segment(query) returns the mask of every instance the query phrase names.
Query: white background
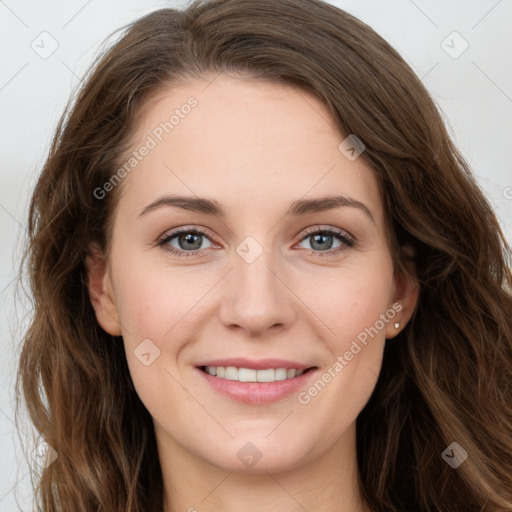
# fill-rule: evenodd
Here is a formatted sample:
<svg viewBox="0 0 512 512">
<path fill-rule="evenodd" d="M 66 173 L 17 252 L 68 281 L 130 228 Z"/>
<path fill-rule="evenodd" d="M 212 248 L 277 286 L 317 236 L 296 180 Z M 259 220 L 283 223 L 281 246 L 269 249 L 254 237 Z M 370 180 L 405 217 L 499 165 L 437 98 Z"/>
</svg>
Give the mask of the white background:
<svg viewBox="0 0 512 512">
<path fill-rule="evenodd" d="M 19 239 L 23 235 L 30 191 L 48 149 L 51 135 L 68 97 L 77 85 L 103 40 L 115 29 L 159 7 L 184 5 L 185 2 L 152 2 L 141 0 L 112 0 L 108 3 L 97 0 L 46 1 L 28 0 L 0 0 L 0 220 L 1 232 L 0 255 L 0 408 L 0 512 L 17 511 L 16 494 L 21 511 L 31 511 L 28 469 L 19 446 L 14 419 L 14 377 L 21 331 L 26 323 L 27 308 L 18 302 L 15 310 L 15 292 L 20 249 Z M 442 111 L 454 139 L 471 166 L 494 208 L 509 242 L 512 242 L 512 187 L 512 174 L 509 160 L 512 141 L 512 69 L 510 53 L 512 46 L 512 0 L 454 0 L 450 2 L 418 0 L 340 0 L 331 2 L 358 17 L 371 26 L 398 50 L 423 81 Z M 46 59 L 41 58 L 30 46 L 46 30 L 58 43 L 58 49 Z M 456 30 L 470 47 L 457 58 L 452 58 L 441 45 L 450 45 L 452 54 L 463 48 L 464 40 L 449 35 Z"/>
</svg>

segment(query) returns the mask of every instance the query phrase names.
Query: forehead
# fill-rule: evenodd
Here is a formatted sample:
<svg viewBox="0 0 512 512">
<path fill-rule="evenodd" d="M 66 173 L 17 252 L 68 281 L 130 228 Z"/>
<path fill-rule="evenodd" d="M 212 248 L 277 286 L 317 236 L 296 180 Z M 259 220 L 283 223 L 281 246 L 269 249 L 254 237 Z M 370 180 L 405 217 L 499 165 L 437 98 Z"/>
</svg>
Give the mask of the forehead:
<svg viewBox="0 0 512 512">
<path fill-rule="evenodd" d="M 161 193 L 171 193 L 213 197 L 224 204 L 242 208 L 256 203 L 254 211 L 268 210 L 304 197 L 346 194 L 369 205 L 378 221 L 382 213 L 377 179 L 362 158 L 350 161 L 338 147 L 348 135 L 341 132 L 327 106 L 311 93 L 287 85 L 218 75 L 200 80 L 194 79 L 164 90 L 150 100 L 139 115 L 130 150 L 125 156 L 125 163 L 132 158 L 129 174 L 122 182 L 124 200 L 131 209 L 143 207 Z M 139 153 L 135 163 L 133 151 Z"/>
</svg>

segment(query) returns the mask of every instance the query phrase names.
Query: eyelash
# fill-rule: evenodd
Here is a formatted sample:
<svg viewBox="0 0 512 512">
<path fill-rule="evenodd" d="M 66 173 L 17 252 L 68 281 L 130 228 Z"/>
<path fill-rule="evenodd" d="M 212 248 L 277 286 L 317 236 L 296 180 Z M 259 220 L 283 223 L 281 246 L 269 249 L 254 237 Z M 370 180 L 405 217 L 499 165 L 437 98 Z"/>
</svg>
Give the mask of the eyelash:
<svg viewBox="0 0 512 512">
<path fill-rule="evenodd" d="M 313 235 L 318 234 L 325 234 L 334 236 L 347 247 L 342 246 L 324 251 L 319 251 L 311 250 L 311 255 L 315 257 L 325 257 L 332 256 L 342 251 L 355 246 L 355 239 L 344 231 L 333 228 L 322 229 L 316 228 L 310 228 L 306 229 L 305 234 L 300 240 L 300 242 Z M 198 228 L 186 228 L 180 228 L 168 234 L 158 241 L 157 245 L 162 247 L 163 250 L 175 256 L 188 258 L 200 255 L 207 249 L 190 251 L 178 250 L 169 246 L 165 247 L 171 240 L 184 233 L 191 234 L 199 234 L 209 239 L 208 233 Z"/>
</svg>

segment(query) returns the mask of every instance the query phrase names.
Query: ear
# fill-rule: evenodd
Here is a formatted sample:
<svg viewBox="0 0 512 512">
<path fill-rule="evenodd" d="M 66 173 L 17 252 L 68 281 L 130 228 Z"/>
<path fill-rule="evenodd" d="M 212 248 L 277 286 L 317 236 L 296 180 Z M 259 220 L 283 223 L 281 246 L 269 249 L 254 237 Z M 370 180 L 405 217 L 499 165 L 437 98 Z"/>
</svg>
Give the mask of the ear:
<svg viewBox="0 0 512 512">
<path fill-rule="evenodd" d="M 406 267 L 407 271 L 404 273 L 396 272 L 394 277 L 395 283 L 395 294 L 393 302 L 395 305 L 393 308 L 397 313 L 393 319 L 386 324 L 386 338 L 391 339 L 401 332 L 407 324 L 412 316 L 416 307 L 418 301 L 420 286 L 416 276 L 416 270 L 414 262 L 414 251 L 411 246 L 407 245 L 401 247 L 406 256 Z M 397 328 L 394 326 L 397 322 L 401 325 Z"/>
<path fill-rule="evenodd" d="M 85 264 L 87 275 L 87 285 L 92 305 L 95 311 L 96 317 L 101 327 L 108 333 L 114 336 L 120 336 L 122 333 L 120 321 L 112 286 L 110 273 L 106 259 L 103 255 L 97 244 L 90 244 L 85 260 Z"/>
</svg>

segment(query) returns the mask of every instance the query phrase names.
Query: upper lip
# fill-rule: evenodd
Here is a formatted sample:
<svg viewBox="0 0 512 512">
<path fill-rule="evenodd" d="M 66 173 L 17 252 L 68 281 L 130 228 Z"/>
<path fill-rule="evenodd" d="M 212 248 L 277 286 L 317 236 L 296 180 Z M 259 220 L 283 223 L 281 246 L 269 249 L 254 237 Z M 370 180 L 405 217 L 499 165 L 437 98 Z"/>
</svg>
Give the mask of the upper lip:
<svg viewBox="0 0 512 512">
<path fill-rule="evenodd" d="M 197 367 L 207 366 L 220 367 L 232 367 L 253 369 L 258 370 L 262 369 L 279 368 L 304 370 L 312 367 L 314 365 L 308 365 L 293 361 L 275 358 L 271 358 L 256 360 L 252 360 L 241 357 L 236 358 L 220 359 L 205 361 L 197 365 Z"/>
</svg>

